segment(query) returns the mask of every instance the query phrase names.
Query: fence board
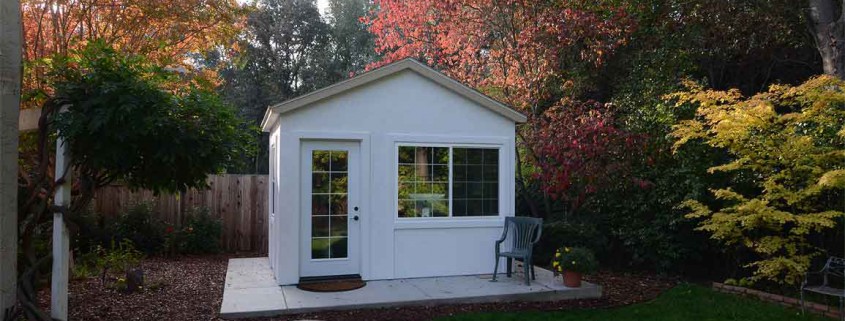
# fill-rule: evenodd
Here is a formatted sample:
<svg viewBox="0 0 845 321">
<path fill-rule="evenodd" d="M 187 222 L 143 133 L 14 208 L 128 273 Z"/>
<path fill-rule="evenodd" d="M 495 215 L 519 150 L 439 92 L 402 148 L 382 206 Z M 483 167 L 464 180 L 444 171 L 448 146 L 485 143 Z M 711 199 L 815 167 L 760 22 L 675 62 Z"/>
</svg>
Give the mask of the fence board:
<svg viewBox="0 0 845 321">
<path fill-rule="evenodd" d="M 92 203 L 95 211 L 107 217 L 115 217 L 133 205 L 140 203 L 152 203 L 155 217 L 169 224 L 182 225 L 187 212 L 197 207 L 209 208 L 210 213 L 221 221 L 222 225 L 221 245 L 225 251 L 235 251 L 267 253 L 267 185 L 267 175 L 211 175 L 208 179 L 210 187 L 204 190 L 193 189 L 182 193 L 155 195 L 151 192 L 143 190 L 132 191 L 125 186 L 117 184 L 104 187 L 97 192 Z"/>
</svg>

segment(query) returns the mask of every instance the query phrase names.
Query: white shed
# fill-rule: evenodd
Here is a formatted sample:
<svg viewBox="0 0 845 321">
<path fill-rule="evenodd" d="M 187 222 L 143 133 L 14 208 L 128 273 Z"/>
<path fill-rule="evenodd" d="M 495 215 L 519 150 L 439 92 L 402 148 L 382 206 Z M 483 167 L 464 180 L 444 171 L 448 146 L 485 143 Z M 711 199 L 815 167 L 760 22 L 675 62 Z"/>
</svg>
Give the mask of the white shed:
<svg viewBox="0 0 845 321">
<path fill-rule="evenodd" d="M 515 181 L 515 125 L 526 120 L 524 115 L 412 59 L 406 59 L 268 108 L 261 127 L 270 134 L 269 259 L 277 281 L 280 285 L 297 284 L 301 278 L 358 275 L 365 280 L 481 274 L 492 273 L 494 265 L 494 242 L 501 234 L 504 217 L 514 215 Z"/>
</svg>

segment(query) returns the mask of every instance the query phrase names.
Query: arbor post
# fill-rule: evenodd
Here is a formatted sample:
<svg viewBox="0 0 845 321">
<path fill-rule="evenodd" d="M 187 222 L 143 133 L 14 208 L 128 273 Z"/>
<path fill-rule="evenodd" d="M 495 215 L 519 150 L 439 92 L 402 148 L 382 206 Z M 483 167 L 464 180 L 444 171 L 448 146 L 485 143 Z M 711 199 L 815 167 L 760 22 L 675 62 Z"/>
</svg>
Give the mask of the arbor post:
<svg viewBox="0 0 845 321">
<path fill-rule="evenodd" d="M 0 321 L 10 314 L 16 303 L 17 282 L 17 262 L 18 240 L 17 232 L 18 144 L 19 139 L 18 122 L 21 82 L 21 64 L 22 40 L 20 2 L 16 0 L 7 1 L 3 0 L 0 4 Z"/>
<path fill-rule="evenodd" d="M 64 219 L 64 215 L 69 213 L 71 193 L 71 182 L 70 157 L 67 146 L 60 136 L 56 144 L 56 155 L 55 178 L 61 182 L 56 189 L 54 199 L 56 210 L 53 217 L 52 252 L 53 259 L 52 264 L 51 299 L 51 317 L 55 320 L 66 321 L 68 308 L 69 250 L 69 235 Z M 66 111 L 63 107 L 62 112 Z"/>
</svg>

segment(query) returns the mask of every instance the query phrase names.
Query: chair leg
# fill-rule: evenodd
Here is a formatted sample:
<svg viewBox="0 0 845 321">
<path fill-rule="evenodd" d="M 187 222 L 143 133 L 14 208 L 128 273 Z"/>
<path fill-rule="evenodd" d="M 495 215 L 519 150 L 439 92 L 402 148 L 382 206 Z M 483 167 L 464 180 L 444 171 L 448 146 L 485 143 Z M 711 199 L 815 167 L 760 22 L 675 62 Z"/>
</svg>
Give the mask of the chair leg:
<svg viewBox="0 0 845 321">
<path fill-rule="evenodd" d="M 804 293 L 803 289 L 801 289 L 800 294 L 800 303 L 802 315 L 806 314 L 805 313 L 805 302 Z"/>
<path fill-rule="evenodd" d="M 523 266 L 525 282 L 526 286 L 530 286 L 530 281 L 531 277 L 530 272 L 531 268 L 529 263 L 527 259 L 523 259 Z"/>
<path fill-rule="evenodd" d="M 532 280 L 536 280 L 535 268 L 533 264 L 530 266 L 531 270 L 531 274 Z"/>
<path fill-rule="evenodd" d="M 507 259 L 506 275 L 509 279 L 512 275 L 512 271 L 513 259 L 509 257 Z"/>
<path fill-rule="evenodd" d="M 840 315 L 840 319 L 843 321 L 845 321 L 845 298 L 841 297 L 839 298 L 840 304 L 840 311 L 839 309 Z"/>
<path fill-rule="evenodd" d="M 500 258 L 497 254 L 495 260 L 494 271 L 493 276 L 491 282 L 495 282 L 497 281 L 496 277 L 497 277 L 498 266 L 500 261 Z"/>
</svg>

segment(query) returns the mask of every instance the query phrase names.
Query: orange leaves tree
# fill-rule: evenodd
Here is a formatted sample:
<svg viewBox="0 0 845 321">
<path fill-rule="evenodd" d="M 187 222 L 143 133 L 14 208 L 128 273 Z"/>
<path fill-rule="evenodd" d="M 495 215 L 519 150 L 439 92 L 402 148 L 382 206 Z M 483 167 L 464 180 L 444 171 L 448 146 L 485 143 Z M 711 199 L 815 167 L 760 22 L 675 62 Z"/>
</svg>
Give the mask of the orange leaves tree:
<svg viewBox="0 0 845 321">
<path fill-rule="evenodd" d="M 58 54 L 66 54 L 73 49 L 81 49 L 89 41 L 98 40 L 125 52 L 144 55 L 156 63 L 177 61 L 187 53 L 206 50 L 216 45 L 227 44 L 237 34 L 245 10 L 234 0 L 189 0 L 171 1 L 149 0 L 25 0 L 21 3 L 26 44 L 25 59 L 31 61 Z"/>
<path fill-rule="evenodd" d="M 548 202 L 549 198 L 562 199 L 575 188 L 585 188 L 570 184 L 580 172 L 556 160 L 579 149 L 597 152 L 602 157 L 612 157 L 604 148 L 595 149 L 585 145 L 598 145 L 592 139 L 573 145 L 560 137 L 578 137 L 583 130 L 594 127 L 599 120 L 604 126 L 594 138 L 617 142 L 616 135 L 622 133 L 615 126 L 611 113 L 598 112 L 599 117 L 581 117 L 578 113 L 560 112 L 575 104 L 580 112 L 589 113 L 591 108 L 602 104 L 578 102 L 577 94 L 584 89 L 580 78 L 602 64 L 611 53 L 624 43 L 634 25 L 623 10 L 613 6 L 589 1 L 441 0 L 406 1 L 398 0 L 375 0 L 376 8 L 368 17 L 361 18 L 375 36 L 376 51 L 382 55 L 382 60 L 368 66 L 373 68 L 407 57 L 414 57 L 440 69 L 446 74 L 526 113 L 532 121 L 519 131 L 521 145 L 517 152 L 527 152 L 526 157 L 518 157 L 520 161 L 529 160 L 540 171 L 537 176 L 542 184 L 543 198 Z M 523 196 L 530 192 L 520 163 L 517 183 Z M 547 216 L 551 210 L 541 211 L 530 197 L 524 197 L 534 216 Z M 604 166 L 582 166 L 578 168 L 592 171 L 591 176 L 609 170 Z M 567 122 L 574 126 L 549 128 Z M 588 186 L 593 191 L 600 186 Z M 541 137 L 552 138 L 544 142 Z"/>
<path fill-rule="evenodd" d="M 18 298 L 24 314 L 29 319 L 46 320 L 50 317 L 37 306 L 37 292 L 43 266 L 49 259 L 38 245 L 45 238 L 50 214 L 56 210 L 50 206 L 54 188 L 65 179 L 53 175 L 55 164 L 53 159 L 56 130 L 60 126 L 74 158 L 73 207 L 66 214 L 78 213 L 91 198 L 95 189 L 118 179 L 130 183 L 136 178 L 159 180 L 154 184 L 140 183 L 136 187 L 167 191 L 205 184 L 205 174 L 216 172 L 229 163 L 211 159 L 205 166 L 187 159 L 210 151 L 201 147 L 202 152 L 191 152 L 188 158 L 174 157 L 174 151 L 190 151 L 185 146 L 198 147 L 207 141 L 228 152 L 222 153 L 228 161 L 236 158 L 244 132 L 234 114 L 213 92 L 209 80 L 214 80 L 214 71 L 193 69 L 190 55 L 220 48 L 232 42 L 238 31 L 246 9 L 233 0 L 22 0 L 21 5 L 24 41 L 23 51 L 24 69 L 21 100 L 23 108 L 42 107 L 37 131 L 21 135 L 18 188 L 21 201 L 18 205 L 21 265 Z M 172 164 L 153 169 L 143 164 L 148 161 L 159 162 L 168 160 L 188 165 L 192 170 L 177 170 Z M 164 66 L 193 75 L 172 75 L 159 68 Z M 144 57 L 143 67 L 129 62 L 125 57 Z M 94 47 L 104 49 L 103 55 L 84 55 Z M 169 148 L 156 141 L 164 139 L 181 147 Z M 69 111 L 59 118 L 58 110 L 67 105 Z M 160 126 L 165 126 L 179 135 L 168 135 Z M 73 230 L 73 215 L 66 215 L 65 218 Z M 98 146 L 112 150 L 111 154 L 98 152 Z M 129 142 L 129 136 L 134 142 L 148 146 L 146 150 Z M 160 184 L 165 181 L 186 183 L 167 186 Z M 219 125 L 215 130 L 208 130 L 209 123 Z M 151 169 L 145 173 L 136 172 L 142 168 Z M 155 82 L 165 75 L 168 81 Z M 219 139 L 209 138 L 212 131 Z M 169 172 L 161 168 L 176 169 Z"/>
<path fill-rule="evenodd" d="M 23 52 L 25 64 L 23 87 L 24 98 L 22 102 L 25 108 L 44 103 L 36 97 L 44 97 L 43 92 L 52 90 L 44 80 L 49 72 L 49 58 L 58 55 L 68 55 L 84 48 L 89 42 L 98 41 L 126 54 L 143 55 L 153 63 L 188 70 L 192 69 L 187 56 L 191 53 L 202 53 L 231 43 L 241 27 L 247 8 L 239 5 L 235 0 L 184 0 L 176 1 L 142 0 L 22 0 L 21 5 L 24 39 L 24 48 Z M 214 79 L 214 72 L 207 71 L 204 78 Z"/>
<path fill-rule="evenodd" d="M 443 70 L 446 74 L 516 107 L 538 114 L 543 111 L 538 107 L 563 89 L 573 85 L 569 69 L 577 63 L 601 64 L 606 56 L 623 43 L 632 25 L 624 12 L 613 7 L 590 4 L 586 1 L 576 1 L 450 0 L 443 1 L 433 0 L 415 1 L 375 0 L 377 8 L 372 15 L 364 19 L 376 37 L 376 50 L 383 55 L 382 60 L 369 66 L 375 67 L 407 57 L 416 57 Z"/>
</svg>

